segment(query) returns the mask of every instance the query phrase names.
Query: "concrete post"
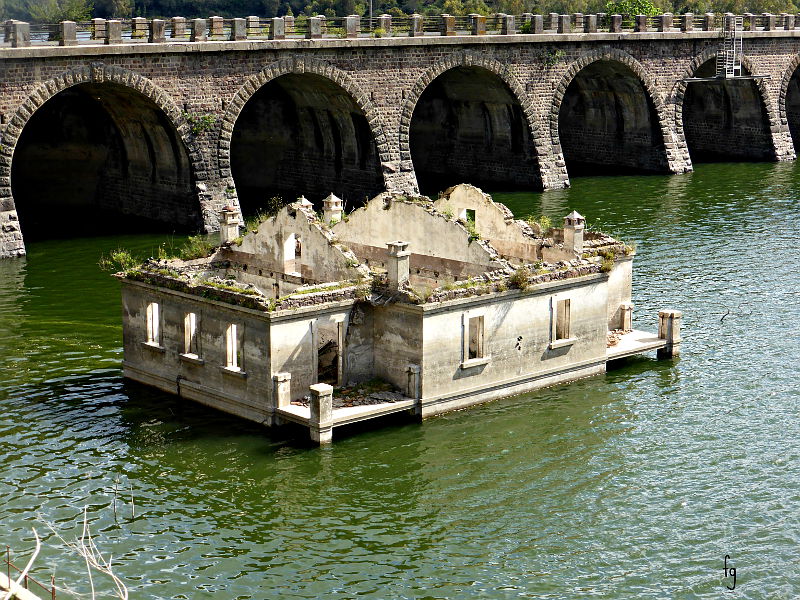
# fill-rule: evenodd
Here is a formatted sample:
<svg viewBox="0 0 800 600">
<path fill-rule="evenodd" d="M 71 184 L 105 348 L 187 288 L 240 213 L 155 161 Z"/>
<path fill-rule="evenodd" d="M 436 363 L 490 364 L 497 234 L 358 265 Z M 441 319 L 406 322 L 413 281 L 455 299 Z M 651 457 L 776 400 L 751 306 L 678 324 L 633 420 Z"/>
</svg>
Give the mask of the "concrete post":
<svg viewBox="0 0 800 600">
<path fill-rule="evenodd" d="M 531 22 L 531 33 L 536 34 L 542 34 L 544 30 L 544 20 L 543 15 L 533 15 Z"/>
<path fill-rule="evenodd" d="M 675 310 L 663 310 L 659 312 L 659 338 L 667 341 L 666 346 L 657 350 L 657 357 L 661 359 L 679 356 L 681 340 L 680 330 L 681 326 L 682 312 Z"/>
<path fill-rule="evenodd" d="M 148 33 L 148 23 L 146 18 L 142 17 L 135 17 L 131 19 L 131 37 L 134 39 L 139 39 L 147 37 Z"/>
<path fill-rule="evenodd" d="M 174 39 L 182 37 L 186 35 L 186 19 L 183 17 L 175 17 L 171 18 L 172 24 L 171 38 Z"/>
<path fill-rule="evenodd" d="M 239 237 L 239 221 L 238 214 L 235 208 L 231 206 L 226 206 L 221 211 L 219 216 L 220 234 L 220 243 L 223 244 L 229 243 Z"/>
<path fill-rule="evenodd" d="M 295 33 L 295 16 L 286 15 L 285 17 L 284 15 L 285 31 L 286 35 L 290 35 Z"/>
<path fill-rule="evenodd" d="M 308 26 L 308 30 L 306 34 L 306 39 L 320 39 L 322 36 L 322 24 L 321 20 L 317 17 L 310 17 L 307 22 Z"/>
<path fill-rule="evenodd" d="M 310 408 L 310 418 L 309 423 L 311 440 L 321 445 L 331 443 L 332 439 L 332 399 L 333 387 L 327 384 L 319 383 L 314 384 L 309 387 L 311 393 Z"/>
<path fill-rule="evenodd" d="M 391 36 L 392 28 L 392 20 L 391 15 L 387 14 L 383 14 L 377 17 L 377 28 L 380 28 L 384 30 L 386 36 Z"/>
<path fill-rule="evenodd" d="M 688 32 L 693 30 L 694 15 L 691 13 L 686 13 L 680 16 L 680 30 L 683 32 Z"/>
<path fill-rule="evenodd" d="M 190 40 L 192 42 L 203 42 L 207 41 L 207 24 L 205 19 L 191 19 Z"/>
<path fill-rule="evenodd" d="M 242 41 L 247 39 L 247 26 L 245 18 L 234 18 L 232 21 L 230 37 L 231 41 Z"/>
<path fill-rule="evenodd" d="M 283 408 L 290 405 L 291 399 L 290 389 L 291 385 L 291 374 L 287 372 L 273 374 L 273 408 L 276 409 Z"/>
<path fill-rule="evenodd" d="M 423 16 L 418 14 L 412 14 L 410 18 L 410 22 L 409 37 L 419 37 L 424 35 L 423 22 Z"/>
<path fill-rule="evenodd" d="M 269 39 L 274 40 L 281 40 L 285 39 L 285 18 L 277 17 L 270 19 L 269 30 Z"/>
<path fill-rule="evenodd" d="M 409 280 L 410 272 L 410 258 L 411 252 L 407 250 L 409 243 L 404 241 L 387 242 L 388 250 L 387 271 L 390 289 L 398 289 Z"/>
<path fill-rule="evenodd" d="M 622 15 L 611 15 L 610 19 L 609 28 L 610 33 L 622 33 Z"/>
<path fill-rule="evenodd" d="M 764 22 L 763 31 L 771 31 L 775 30 L 775 15 L 770 13 L 763 13 L 763 24 Z"/>
<path fill-rule="evenodd" d="M 557 33 L 570 33 L 571 29 L 571 19 L 570 15 L 560 15 L 558 20 Z"/>
<path fill-rule="evenodd" d="M 341 220 L 343 209 L 343 200 L 332 193 L 323 200 L 323 219 L 326 224 L 330 224 L 335 221 L 337 222 Z"/>
<path fill-rule="evenodd" d="M 585 218 L 576 211 L 573 211 L 564 218 L 564 249 L 568 252 L 572 252 L 578 256 L 582 255 L 583 249 L 585 222 Z"/>
<path fill-rule="evenodd" d="M 106 37 L 105 42 L 107 45 L 116 44 L 122 44 L 122 23 L 118 20 L 108 20 L 106 24 Z"/>
<path fill-rule="evenodd" d="M 222 36 L 224 31 L 224 19 L 219 16 L 213 16 L 209 18 L 210 37 L 218 36 Z"/>
<path fill-rule="evenodd" d="M 634 32 L 648 32 L 648 25 L 647 21 L 648 17 L 645 15 L 636 15 L 634 23 Z"/>
<path fill-rule="evenodd" d="M 794 30 L 795 28 L 795 24 L 796 20 L 795 15 L 791 14 L 787 14 L 785 18 L 785 22 L 784 26 L 785 30 Z"/>
<path fill-rule="evenodd" d="M 559 30 L 558 29 L 559 19 L 559 14 L 552 12 L 548 14 L 549 20 L 549 24 L 548 29 L 555 31 Z"/>
<path fill-rule="evenodd" d="M 470 24 L 470 30 L 471 35 L 481 36 L 486 35 L 486 18 L 484 15 L 474 14 L 469 14 Z"/>
<path fill-rule="evenodd" d="M 665 32 L 670 31 L 673 25 L 673 15 L 670 13 L 666 13 L 656 17 L 657 31 L 661 32 Z"/>
<path fill-rule="evenodd" d="M 620 328 L 624 331 L 631 331 L 633 328 L 632 323 L 632 319 L 634 304 L 630 302 L 623 302 L 620 306 Z"/>
<path fill-rule="evenodd" d="M 443 36 L 456 36 L 455 25 L 455 17 L 451 15 L 447 14 L 442 14 L 440 17 L 440 34 Z"/>
<path fill-rule="evenodd" d="M 711 31 L 715 29 L 715 13 L 705 13 L 703 20 L 703 31 Z"/>
<path fill-rule="evenodd" d="M 573 26 L 575 31 L 581 31 L 584 26 L 584 13 L 572 13 L 572 20 Z"/>
<path fill-rule="evenodd" d="M 59 26 L 60 29 L 59 34 L 59 46 L 71 46 L 77 44 L 77 24 L 73 21 L 62 21 Z"/>
<path fill-rule="evenodd" d="M 501 20 L 501 35 L 512 35 L 516 34 L 515 19 L 514 15 L 504 15 Z"/>
<path fill-rule="evenodd" d="M 356 38 L 358 37 L 360 21 L 360 16 L 356 15 L 352 15 L 344 17 L 345 33 L 347 38 Z"/>
<path fill-rule="evenodd" d="M 420 377 L 421 369 L 419 365 L 409 364 L 406 369 L 407 377 L 407 385 L 405 393 L 407 398 L 418 399 L 421 397 L 420 390 Z"/>
<path fill-rule="evenodd" d="M 260 24 L 260 18 L 257 16 L 248 16 L 246 19 L 247 36 L 254 36 L 259 34 L 261 29 Z"/>
<path fill-rule="evenodd" d="M 105 39 L 106 23 L 106 19 L 96 18 L 91 19 L 91 40 L 101 40 Z"/>
<path fill-rule="evenodd" d="M 26 47 L 30 46 L 30 23 L 19 21 L 13 21 L 11 25 L 11 33 L 12 47 Z"/>
<path fill-rule="evenodd" d="M 743 13 L 743 29 L 750 31 L 757 31 L 757 20 L 756 16 L 752 13 Z"/>
<path fill-rule="evenodd" d="M 148 40 L 151 43 L 166 43 L 166 21 L 158 19 L 154 19 L 150 22 L 150 26 Z"/>
<path fill-rule="evenodd" d="M 593 14 L 589 15 L 585 15 L 584 20 L 584 33 L 597 33 L 597 16 Z"/>
</svg>

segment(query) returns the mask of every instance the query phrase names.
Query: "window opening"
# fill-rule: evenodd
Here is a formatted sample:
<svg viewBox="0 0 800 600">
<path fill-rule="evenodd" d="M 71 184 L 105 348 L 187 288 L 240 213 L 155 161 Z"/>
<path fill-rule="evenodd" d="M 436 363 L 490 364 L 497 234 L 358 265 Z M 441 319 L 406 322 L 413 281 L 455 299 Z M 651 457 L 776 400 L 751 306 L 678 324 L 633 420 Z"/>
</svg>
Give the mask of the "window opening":
<svg viewBox="0 0 800 600">
<path fill-rule="evenodd" d="M 184 321 L 184 332 L 185 336 L 184 345 L 184 353 L 199 356 L 199 350 L 197 326 L 197 317 L 196 313 L 191 312 L 186 314 Z"/>
<path fill-rule="evenodd" d="M 160 316 L 159 303 L 152 302 L 147 305 L 146 314 L 147 340 L 147 344 L 160 345 Z"/>
<path fill-rule="evenodd" d="M 468 324 L 468 359 L 483 358 L 484 356 L 484 316 L 477 316 L 469 319 Z"/>
<path fill-rule="evenodd" d="M 242 370 L 242 351 L 239 334 L 239 327 L 235 324 L 229 324 L 226 333 L 226 368 L 237 371 Z"/>
<path fill-rule="evenodd" d="M 556 305 L 556 317 L 555 340 L 560 340 L 569 339 L 570 335 L 570 299 L 565 299 L 563 300 L 559 300 Z"/>
</svg>

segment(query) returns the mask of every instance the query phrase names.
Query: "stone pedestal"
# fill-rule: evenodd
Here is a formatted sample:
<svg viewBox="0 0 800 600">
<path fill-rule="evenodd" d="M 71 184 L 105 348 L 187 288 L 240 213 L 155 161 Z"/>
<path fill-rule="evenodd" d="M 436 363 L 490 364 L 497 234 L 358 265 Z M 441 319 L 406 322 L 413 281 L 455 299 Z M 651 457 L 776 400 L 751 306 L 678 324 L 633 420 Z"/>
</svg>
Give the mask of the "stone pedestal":
<svg viewBox="0 0 800 600">
<path fill-rule="evenodd" d="M 309 386 L 311 395 L 310 406 L 310 424 L 309 422 L 311 440 L 321 445 L 332 443 L 332 399 L 333 387 L 327 384 L 319 383 Z"/>
<path fill-rule="evenodd" d="M 407 249 L 410 243 L 403 241 L 387 242 L 388 252 L 387 268 L 389 284 L 392 289 L 397 289 L 409 280 L 410 272 L 410 257 L 411 253 Z"/>
<path fill-rule="evenodd" d="M 681 326 L 682 312 L 675 310 L 663 310 L 659 312 L 659 339 L 665 339 L 667 343 L 665 347 L 658 349 L 657 353 L 658 359 L 670 358 L 679 356 L 680 352 L 681 336 L 680 332 Z"/>
</svg>

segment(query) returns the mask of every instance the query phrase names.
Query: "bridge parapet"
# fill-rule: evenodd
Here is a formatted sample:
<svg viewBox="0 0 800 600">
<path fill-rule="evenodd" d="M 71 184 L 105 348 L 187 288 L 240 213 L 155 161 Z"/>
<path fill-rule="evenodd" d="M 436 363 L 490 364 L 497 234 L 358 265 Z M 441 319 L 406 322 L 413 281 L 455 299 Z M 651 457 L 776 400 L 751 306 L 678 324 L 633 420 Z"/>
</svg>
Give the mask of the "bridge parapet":
<svg viewBox="0 0 800 600">
<path fill-rule="evenodd" d="M 652 16 L 639 15 L 587 14 L 509 15 L 500 13 L 486 17 L 479 15 L 455 16 L 450 15 L 393 17 L 386 14 L 373 18 L 352 15 L 344 17 L 327 18 L 323 16 L 265 18 L 254 16 L 230 19 L 214 16 L 207 19 L 193 19 L 189 21 L 182 17 L 150 20 L 138 17 L 128 20 L 93 19 L 86 22 L 65 22 L 49 24 L 32 24 L 8 19 L 0 31 L 0 49 L 8 47 L 136 44 L 178 42 L 314 39 L 343 39 L 410 37 L 427 38 L 441 36 L 525 36 L 524 41 L 537 41 L 536 36 L 583 34 L 593 35 L 608 34 L 720 33 L 724 15 L 711 13 L 675 15 L 668 13 Z M 796 32 L 797 16 L 792 14 L 760 14 L 744 13 L 744 29 L 747 34 L 770 32 Z"/>
</svg>

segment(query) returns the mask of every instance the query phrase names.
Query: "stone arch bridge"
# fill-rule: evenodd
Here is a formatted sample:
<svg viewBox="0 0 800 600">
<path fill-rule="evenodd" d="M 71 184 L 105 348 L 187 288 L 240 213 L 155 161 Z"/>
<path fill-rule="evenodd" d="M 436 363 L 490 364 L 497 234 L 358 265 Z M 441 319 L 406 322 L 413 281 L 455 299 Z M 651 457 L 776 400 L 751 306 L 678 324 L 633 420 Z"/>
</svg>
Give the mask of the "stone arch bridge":
<svg viewBox="0 0 800 600">
<path fill-rule="evenodd" d="M 712 76 L 720 31 L 660 17 L 627 30 L 614 20 L 603 31 L 590 16 L 555 16 L 552 31 L 530 16 L 525 35 L 518 32 L 511 17 L 504 17 L 495 35 L 486 35 L 476 20 L 467 31 L 456 31 L 444 16 L 432 32 L 412 19 L 408 32 L 378 38 L 357 32 L 359 23 L 344 18 L 342 34 L 316 36 L 320 23 L 311 18 L 303 37 L 285 34 L 291 23 L 270 19 L 265 29 L 237 19 L 214 31 L 215 21 L 196 20 L 181 39 L 179 22 L 152 21 L 130 25 L 149 28 L 149 40 L 118 38 L 120 24 L 96 22 L 90 38 L 81 42 L 73 24 L 62 24 L 55 42 L 30 43 L 28 24 L 9 23 L 0 55 L 0 257 L 24 255 L 23 233 L 34 237 L 39 227 L 70 227 L 70 223 L 101 218 L 160 221 L 189 230 L 215 230 L 220 207 L 239 203 L 245 213 L 257 211 L 270 196 L 306 194 L 315 203 L 332 191 L 352 204 L 384 189 L 434 191 L 463 180 L 492 189 L 510 188 L 539 189 L 566 187 L 580 173 L 625 171 L 681 173 L 703 160 L 792 160 L 800 137 L 800 30 L 795 30 L 793 16 L 763 18 L 744 31 L 744 71 L 769 78 L 687 84 L 684 78 Z"/>
</svg>

